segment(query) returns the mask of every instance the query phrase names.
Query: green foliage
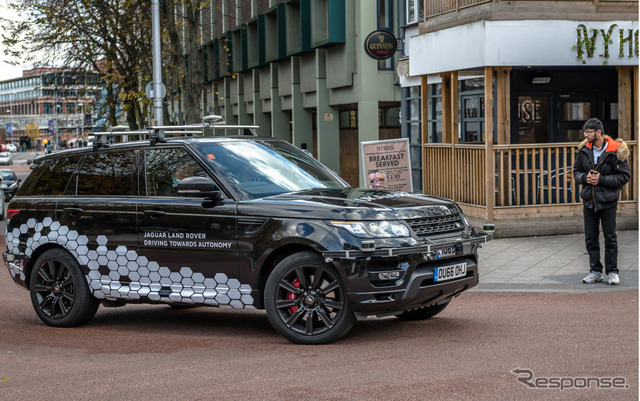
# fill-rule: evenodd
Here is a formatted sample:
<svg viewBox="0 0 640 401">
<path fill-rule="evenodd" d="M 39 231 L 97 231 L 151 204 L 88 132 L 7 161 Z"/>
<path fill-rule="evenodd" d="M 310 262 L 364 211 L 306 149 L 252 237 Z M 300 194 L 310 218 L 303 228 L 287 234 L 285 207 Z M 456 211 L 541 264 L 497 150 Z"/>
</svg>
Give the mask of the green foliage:
<svg viewBox="0 0 640 401">
<path fill-rule="evenodd" d="M 9 7 L 23 18 L 0 17 L 1 39 L 6 49 L 5 54 L 11 58 L 14 64 L 33 63 L 39 66 L 52 66 L 99 71 L 107 93 L 103 115 L 107 117 L 110 125 L 117 125 L 116 111 L 120 104 L 124 111 L 130 128 L 135 129 L 146 124 L 145 112 L 150 103 L 144 94 L 145 85 L 152 80 L 152 76 L 151 1 L 144 0 L 9 0 Z M 164 72 L 163 76 L 169 93 L 181 93 L 187 122 L 200 121 L 200 96 L 203 79 L 202 47 L 210 27 L 202 26 L 203 15 L 209 16 L 219 1 L 183 0 L 164 0 L 160 2 L 162 47 Z"/>
</svg>

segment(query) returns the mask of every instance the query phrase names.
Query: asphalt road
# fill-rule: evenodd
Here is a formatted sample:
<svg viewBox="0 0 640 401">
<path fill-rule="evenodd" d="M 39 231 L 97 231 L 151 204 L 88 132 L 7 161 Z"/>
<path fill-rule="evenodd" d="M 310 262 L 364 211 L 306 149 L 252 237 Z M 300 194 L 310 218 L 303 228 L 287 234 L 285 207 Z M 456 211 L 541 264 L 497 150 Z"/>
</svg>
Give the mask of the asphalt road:
<svg viewBox="0 0 640 401">
<path fill-rule="evenodd" d="M 14 285 L 4 267 L 0 273 L 0 400 L 86 400 L 140 399 L 285 400 L 406 400 L 445 399 L 468 400 L 529 399 L 638 400 L 638 293 L 634 291 L 583 294 L 533 293 L 466 293 L 452 303 L 441 315 L 424 322 L 402 322 L 393 318 L 360 320 L 347 336 L 333 345 L 295 346 L 273 332 L 263 311 L 236 311 L 204 307 L 180 310 L 160 305 L 130 305 L 120 308 L 100 308 L 94 320 L 84 327 L 63 329 L 44 326 L 32 310 L 28 292 Z M 548 387 L 562 378 L 566 390 L 532 388 L 519 380 Z M 619 378 L 622 389 L 595 389 L 596 382 L 612 388 L 612 378 Z M 586 378 L 591 378 L 591 389 L 581 389 Z M 532 373 L 511 373 L 518 368 Z"/>
</svg>

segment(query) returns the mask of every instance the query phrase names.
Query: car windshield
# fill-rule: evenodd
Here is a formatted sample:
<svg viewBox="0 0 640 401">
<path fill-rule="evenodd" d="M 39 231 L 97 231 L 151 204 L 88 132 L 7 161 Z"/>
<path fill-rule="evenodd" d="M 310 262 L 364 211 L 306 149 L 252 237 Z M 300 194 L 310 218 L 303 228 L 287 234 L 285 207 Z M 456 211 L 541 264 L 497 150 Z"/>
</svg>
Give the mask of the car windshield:
<svg viewBox="0 0 640 401">
<path fill-rule="evenodd" d="M 227 180 L 240 194 L 248 199 L 253 199 L 316 188 L 331 189 L 349 187 L 346 183 L 336 174 L 313 158 L 305 154 L 289 143 L 277 141 L 266 141 L 225 140 L 213 142 L 200 142 L 196 146 L 215 171 Z"/>
<path fill-rule="evenodd" d="M 0 157 L 10 157 L 10 153 L 6 153 L 2 152 L 1 154 L 0 152 Z"/>
<path fill-rule="evenodd" d="M 0 178 L 3 180 L 15 180 L 16 178 L 16 176 L 14 172 L 10 170 L 3 170 L 5 171 L 0 170 Z"/>
</svg>

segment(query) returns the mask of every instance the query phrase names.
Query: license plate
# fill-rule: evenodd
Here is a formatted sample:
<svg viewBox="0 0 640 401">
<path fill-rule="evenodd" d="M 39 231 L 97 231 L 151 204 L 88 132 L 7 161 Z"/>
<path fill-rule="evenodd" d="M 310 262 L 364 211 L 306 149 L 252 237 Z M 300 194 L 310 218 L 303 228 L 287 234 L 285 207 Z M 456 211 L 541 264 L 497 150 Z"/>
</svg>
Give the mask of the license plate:
<svg viewBox="0 0 640 401">
<path fill-rule="evenodd" d="M 450 280 L 457 278 L 466 276 L 467 270 L 467 262 L 454 265 L 441 267 L 434 269 L 434 282 L 438 282 Z"/>
</svg>

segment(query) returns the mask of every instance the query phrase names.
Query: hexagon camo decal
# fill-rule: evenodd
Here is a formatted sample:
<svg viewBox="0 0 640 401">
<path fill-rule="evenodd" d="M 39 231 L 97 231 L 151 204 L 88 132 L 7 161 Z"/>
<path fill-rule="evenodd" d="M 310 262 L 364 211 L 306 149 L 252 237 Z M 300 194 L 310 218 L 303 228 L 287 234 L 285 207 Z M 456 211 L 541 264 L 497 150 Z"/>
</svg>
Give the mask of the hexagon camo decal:
<svg viewBox="0 0 640 401">
<path fill-rule="evenodd" d="M 135 300 L 146 298 L 152 301 L 215 305 L 236 308 L 253 308 L 253 299 L 251 295 L 251 287 L 221 273 L 216 274 L 213 278 L 208 278 L 188 267 L 183 267 L 178 271 L 174 271 L 142 256 L 124 246 L 119 246 L 114 249 L 107 249 L 108 238 L 103 235 L 97 236 L 98 247 L 94 250 L 87 249 L 88 238 L 47 217 L 40 223 L 31 217 L 26 223 L 6 233 L 6 242 L 9 253 L 19 254 L 20 234 L 31 234 L 26 243 L 25 255 L 29 257 L 38 246 L 48 243 L 56 243 L 64 247 L 76 258 L 80 265 L 87 266 L 90 271 L 86 276 L 93 295 L 99 299 L 114 299 Z M 19 275 L 22 281 L 27 281 L 22 267 L 11 262 L 8 267 L 13 278 Z M 109 271 L 108 275 L 102 275 L 98 269 L 105 265 Z"/>
</svg>

